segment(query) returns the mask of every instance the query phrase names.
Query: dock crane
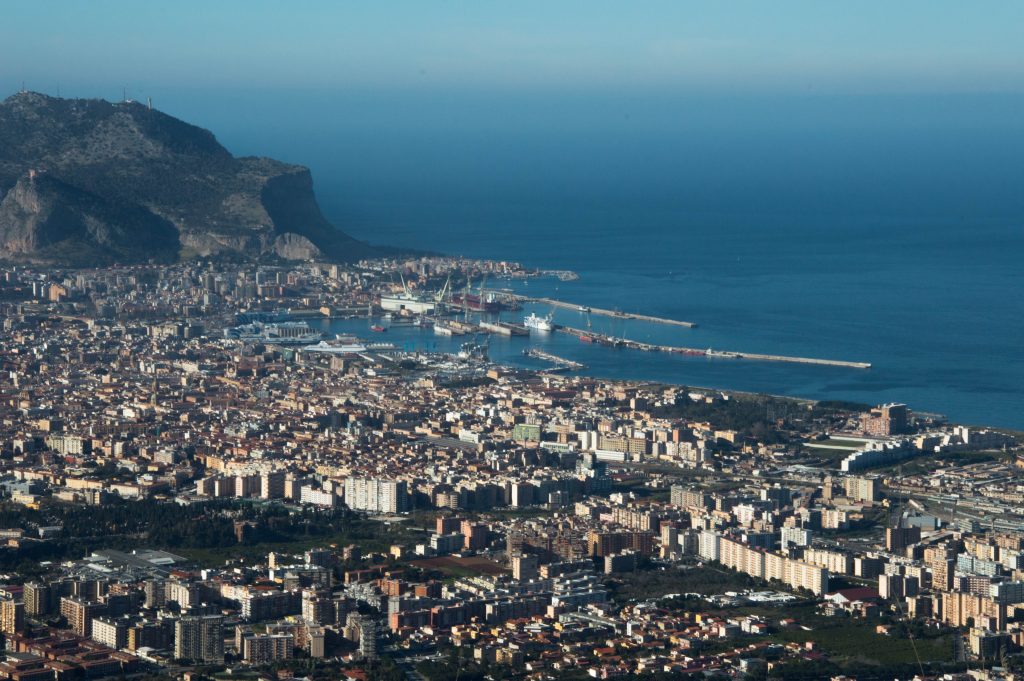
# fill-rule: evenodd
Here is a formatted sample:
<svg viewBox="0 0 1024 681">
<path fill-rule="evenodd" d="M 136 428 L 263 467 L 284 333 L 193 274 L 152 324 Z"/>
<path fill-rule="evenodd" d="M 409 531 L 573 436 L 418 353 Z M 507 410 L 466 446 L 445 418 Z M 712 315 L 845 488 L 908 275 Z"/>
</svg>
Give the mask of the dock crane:
<svg viewBox="0 0 1024 681">
<path fill-rule="evenodd" d="M 449 288 L 451 280 L 451 273 L 449 273 L 445 283 L 441 290 L 436 294 L 435 299 L 435 303 L 442 303 L 444 299 L 445 295 Z"/>
</svg>

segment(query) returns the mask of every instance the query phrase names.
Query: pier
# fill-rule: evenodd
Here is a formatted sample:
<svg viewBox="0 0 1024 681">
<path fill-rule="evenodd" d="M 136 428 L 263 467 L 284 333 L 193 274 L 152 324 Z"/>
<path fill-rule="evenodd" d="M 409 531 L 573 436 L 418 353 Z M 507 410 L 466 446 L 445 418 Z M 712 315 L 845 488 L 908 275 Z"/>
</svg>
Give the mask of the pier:
<svg viewBox="0 0 1024 681">
<path fill-rule="evenodd" d="M 755 360 L 831 366 L 860 369 L 871 369 L 871 363 L 850 361 L 731 351 L 660 345 L 606 336 L 589 331 L 561 325 L 556 325 L 556 331 L 574 335 L 584 341 L 617 348 L 625 348 L 651 352 L 661 352 L 693 356 L 702 356 L 710 358 Z"/>
<path fill-rule="evenodd" d="M 618 311 L 580 305 L 544 297 L 534 298 L 518 295 L 516 298 L 522 302 L 530 302 L 565 309 L 625 320 L 633 320 L 692 328 L 697 327 L 696 323 L 687 321 L 671 319 L 636 313 Z"/>
<path fill-rule="evenodd" d="M 524 355 L 549 362 L 555 365 L 560 369 L 565 370 L 577 370 L 584 369 L 585 365 L 581 363 L 554 355 L 545 351 L 535 348 L 528 348 L 523 351 Z"/>
</svg>

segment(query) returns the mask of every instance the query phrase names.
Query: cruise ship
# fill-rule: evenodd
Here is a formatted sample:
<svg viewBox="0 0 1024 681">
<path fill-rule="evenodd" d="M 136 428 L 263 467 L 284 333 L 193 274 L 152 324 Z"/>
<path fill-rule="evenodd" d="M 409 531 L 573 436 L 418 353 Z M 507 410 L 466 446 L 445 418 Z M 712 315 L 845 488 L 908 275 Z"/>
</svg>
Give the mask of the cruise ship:
<svg viewBox="0 0 1024 681">
<path fill-rule="evenodd" d="M 552 315 L 540 316 L 534 313 L 532 313 L 524 318 L 524 324 L 527 328 L 539 331 L 549 332 L 553 330 L 554 326 L 552 320 Z"/>
<path fill-rule="evenodd" d="M 297 345 L 317 343 L 323 339 L 323 333 L 313 330 L 305 321 L 270 323 L 255 322 L 225 329 L 224 334 L 225 338 L 247 342 L 259 342 L 264 343 Z"/>
</svg>

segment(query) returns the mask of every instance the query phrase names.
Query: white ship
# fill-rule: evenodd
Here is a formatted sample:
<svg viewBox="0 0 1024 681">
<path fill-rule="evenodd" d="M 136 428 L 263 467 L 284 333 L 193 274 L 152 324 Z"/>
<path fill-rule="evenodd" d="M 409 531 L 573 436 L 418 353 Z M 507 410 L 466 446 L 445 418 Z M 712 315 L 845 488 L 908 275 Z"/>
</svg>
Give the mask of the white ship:
<svg viewBox="0 0 1024 681">
<path fill-rule="evenodd" d="M 323 339 L 323 334 L 314 330 L 304 321 L 294 322 L 266 323 L 256 322 L 227 329 L 224 332 L 225 338 L 250 342 L 257 342 L 279 344 L 313 344 Z"/>
<path fill-rule="evenodd" d="M 545 332 L 549 332 L 553 330 L 554 326 L 552 320 L 552 315 L 548 315 L 543 317 L 539 316 L 533 313 L 524 318 L 524 324 L 527 328 Z"/>
<path fill-rule="evenodd" d="M 394 312 L 401 312 L 405 311 L 415 314 L 433 314 L 436 304 L 433 298 L 425 295 L 420 295 L 405 291 L 397 294 L 382 294 L 380 298 L 380 305 L 382 310 Z"/>
</svg>

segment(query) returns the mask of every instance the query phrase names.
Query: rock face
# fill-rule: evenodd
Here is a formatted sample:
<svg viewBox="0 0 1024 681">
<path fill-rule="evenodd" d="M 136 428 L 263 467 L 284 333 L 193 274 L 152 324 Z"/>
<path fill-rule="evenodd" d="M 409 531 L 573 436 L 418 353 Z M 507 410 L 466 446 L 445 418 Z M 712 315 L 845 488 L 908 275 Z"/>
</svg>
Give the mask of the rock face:
<svg viewBox="0 0 1024 681">
<path fill-rule="evenodd" d="M 322 215 L 314 197 L 309 169 L 265 158 L 234 158 L 209 132 L 137 103 L 60 99 L 34 93 L 20 93 L 0 102 L 0 255 L 81 265 L 173 259 L 182 255 L 236 254 L 247 257 L 270 255 L 290 259 L 318 257 L 346 260 L 371 255 L 371 248 L 334 228 Z"/>
<path fill-rule="evenodd" d="M 164 262 L 175 260 L 180 248 L 177 231 L 171 223 L 139 205 L 102 197 L 70 185 L 45 174 L 33 174 L 19 180 L 0 203 L 0 243 L 10 254 L 25 254 L 52 261 L 101 264 L 153 260 Z"/>
</svg>

